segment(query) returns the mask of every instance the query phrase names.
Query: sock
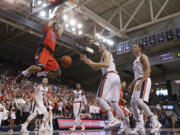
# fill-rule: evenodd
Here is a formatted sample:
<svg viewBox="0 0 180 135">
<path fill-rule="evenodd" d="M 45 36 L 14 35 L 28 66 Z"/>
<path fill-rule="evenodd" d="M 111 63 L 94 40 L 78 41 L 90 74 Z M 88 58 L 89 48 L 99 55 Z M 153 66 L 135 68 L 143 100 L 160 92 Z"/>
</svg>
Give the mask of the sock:
<svg viewBox="0 0 180 135">
<path fill-rule="evenodd" d="M 157 123 L 157 121 L 153 115 L 151 118 L 151 123 L 154 125 L 158 124 Z"/>
<path fill-rule="evenodd" d="M 115 120 L 115 119 L 111 111 L 107 113 L 108 119 L 110 121 Z"/>
<path fill-rule="evenodd" d="M 42 123 L 41 126 L 41 128 L 44 128 L 44 123 Z"/>
<path fill-rule="evenodd" d="M 23 124 L 26 129 L 28 125 L 28 124 L 26 121 L 24 124 Z"/>
<path fill-rule="evenodd" d="M 37 73 L 37 77 L 46 76 L 47 76 L 47 73 L 43 71 L 44 72 L 39 72 Z"/>
<path fill-rule="evenodd" d="M 124 119 L 126 120 L 123 120 L 123 126 L 127 128 L 128 126 L 128 120 Z"/>
<path fill-rule="evenodd" d="M 29 72 L 30 71 L 26 70 L 22 72 L 22 73 L 25 77 L 28 76 Z"/>
</svg>

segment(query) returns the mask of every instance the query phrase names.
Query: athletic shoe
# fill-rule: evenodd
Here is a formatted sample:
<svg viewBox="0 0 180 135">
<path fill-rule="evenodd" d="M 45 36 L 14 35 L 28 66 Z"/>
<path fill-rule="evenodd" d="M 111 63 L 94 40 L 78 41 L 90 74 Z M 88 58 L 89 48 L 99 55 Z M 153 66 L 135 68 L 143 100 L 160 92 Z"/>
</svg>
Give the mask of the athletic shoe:
<svg viewBox="0 0 180 135">
<path fill-rule="evenodd" d="M 29 132 L 25 126 L 24 125 L 23 123 L 21 126 L 21 131 L 19 132 L 28 133 Z"/>
<path fill-rule="evenodd" d="M 47 73 L 43 71 L 42 72 L 38 72 L 37 75 L 37 77 L 42 77 L 43 75 L 43 77 L 47 76 Z"/>
<path fill-rule="evenodd" d="M 34 131 L 38 131 L 38 128 L 35 128 Z"/>
<path fill-rule="evenodd" d="M 152 128 L 150 132 L 152 134 L 159 132 L 160 132 L 160 127 L 161 129 L 162 125 L 158 120 L 156 123 L 156 125 L 153 125 L 152 123 Z"/>
<path fill-rule="evenodd" d="M 140 134 L 144 135 L 145 133 L 145 129 L 143 125 L 142 126 L 142 122 L 137 122 L 136 127 L 131 133 L 132 134 Z"/>
<path fill-rule="evenodd" d="M 49 131 L 48 128 L 42 126 L 39 130 L 39 132 L 42 132 Z"/>
<path fill-rule="evenodd" d="M 120 126 L 120 122 L 121 123 L 119 120 L 115 119 L 116 120 L 113 120 L 107 124 L 104 128 L 104 130 L 108 130 L 113 128 L 116 127 Z"/>
<path fill-rule="evenodd" d="M 74 128 L 69 128 L 69 130 L 74 131 L 77 129 L 73 127 Z"/>
<path fill-rule="evenodd" d="M 85 127 L 83 125 L 81 129 L 83 132 L 85 129 Z"/>
</svg>

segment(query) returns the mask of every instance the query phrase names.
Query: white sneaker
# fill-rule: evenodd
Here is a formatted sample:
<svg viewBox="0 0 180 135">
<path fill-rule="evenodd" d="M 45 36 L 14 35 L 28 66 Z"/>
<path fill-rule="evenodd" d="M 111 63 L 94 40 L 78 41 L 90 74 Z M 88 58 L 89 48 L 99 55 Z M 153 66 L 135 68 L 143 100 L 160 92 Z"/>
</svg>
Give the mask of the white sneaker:
<svg viewBox="0 0 180 135">
<path fill-rule="evenodd" d="M 49 129 L 45 127 L 41 127 L 39 130 L 39 132 L 44 132 Z"/>
<path fill-rule="evenodd" d="M 29 132 L 23 123 L 21 126 L 21 131 L 19 132 L 28 133 Z"/>
<path fill-rule="evenodd" d="M 10 133 L 13 133 L 13 130 L 11 129 L 7 131 Z"/>
<path fill-rule="evenodd" d="M 160 132 L 160 127 L 161 129 L 162 125 L 158 120 L 156 123 L 156 125 L 153 125 L 152 123 L 152 128 L 150 132 L 152 134 L 159 132 Z"/>
<path fill-rule="evenodd" d="M 104 130 L 108 130 L 113 128 L 116 127 L 120 126 L 120 121 L 116 119 L 111 121 L 104 127 Z"/>
<path fill-rule="evenodd" d="M 74 131 L 77 129 L 73 127 L 74 128 L 69 128 L 69 130 Z"/>
<path fill-rule="evenodd" d="M 39 72 L 37 73 L 37 77 L 40 77 L 43 76 L 41 77 L 45 76 L 43 77 L 47 76 L 47 73 L 43 71 L 41 72 Z"/>
<path fill-rule="evenodd" d="M 81 129 L 83 132 L 85 129 L 85 127 L 83 125 Z"/>
<path fill-rule="evenodd" d="M 142 122 L 137 122 L 136 127 L 134 130 L 133 132 L 132 130 L 132 133 L 137 134 L 145 134 L 145 129 L 143 125 L 142 126 Z"/>
<path fill-rule="evenodd" d="M 73 128 L 69 128 L 69 130 L 74 131 L 72 132 L 76 131 L 76 126 L 71 127 Z"/>
<path fill-rule="evenodd" d="M 38 128 L 35 128 L 34 131 L 38 131 Z"/>
</svg>

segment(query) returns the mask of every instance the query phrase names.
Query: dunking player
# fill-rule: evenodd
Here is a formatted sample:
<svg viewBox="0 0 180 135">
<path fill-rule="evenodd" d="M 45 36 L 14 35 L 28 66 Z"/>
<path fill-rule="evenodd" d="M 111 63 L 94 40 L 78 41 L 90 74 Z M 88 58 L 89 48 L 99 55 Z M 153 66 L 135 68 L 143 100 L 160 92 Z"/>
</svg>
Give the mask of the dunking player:
<svg viewBox="0 0 180 135">
<path fill-rule="evenodd" d="M 79 122 L 81 124 L 81 128 L 83 128 L 80 130 L 85 130 L 85 128 L 81 120 L 80 115 L 82 103 L 84 98 L 83 97 L 83 91 L 81 90 L 81 86 L 78 82 L 76 85 L 76 90 L 73 91 L 73 100 L 74 98 L 73 105 L 73 113 L 75 118 L 75 122 L 73 128 L 70 128 L 71 131 L 75 131 L 76 130 L 76 126 L 78 125 Z"/>
<path fill-rule="evenodd" d="M 42 81 L 42 82 L 36 89 L 33 95 L 33 98 L 35 102 L 35 107 L 33 113 L 28 117 L 27 121 L 23 124 L 22 124 L 21 128 L 21 132 L 28 132 L 27 129 L 27 127 L 30 122 L 33 118 L 37 116 L 37 114 L 44 114 L 41 127 L 40 127 L 39 131 L 42 132 L 40 131 L 44 131 L 46 130 L 45 125 L 46 121 L 48 117 L 48 113 L 46 108 L 44 104 L 44 97 L 45 97 L 48 90 L 47 83 L 48 85 L 48 80 L 47 78 L 43 78 Z"/>
<path fill-rule="evenodd" d="M 99 47 L 99 52 L 103 52 L 102 53 L 101 61 L 97 63 L 98 62 L 94 62 L 83 55 L 81 56 L 81 60 L 82 60 L 87 64 L 94 70 L 96 71 L 100 69 L 102 70 L 103 78 L 103 79 L 101 82 L 99 89 L 97 93 L 97 102 L 103 110 L 105 110 L 107 114 L 109 123 L 106 125 L 104 129 L 109 129 L 113 127 L 119 126 L 120 122 L 119 120 L 115 119 L 115 117 L 113 115 L 111 108 L 108 103 L 110 103 L 112 107 L 116 112 L 118 116 L 122 119 L 124 124 L 124 128 L 128 127 L 127 126 L 127 121 L 122 110 L 118 105 L 118 103 L 120 96 L 120 78 L 117 72 L 112 54 L 108 51 L 106 46 L 105 45 L 101 43 Z"/>
<path fill-rule="evenodd" d="M 17 78 L 16 81 L 19 82 L 24 78 L 22 77 L 29 77 L 31 74 L 43 71 L 45 71 L 44 73 L 52 77 L 57 77 L 61 75 L 61 71 L 59 65 L 53 56 L 53 54 L 55 50 L 56 41 L 62 34 L 64 30 L 65 23 L 65 21 L 59 29 L 59 27 L 57 23 L 56 24 L 57 19 L 59 19 L 62 14 L 62 10 L 59 8 L 54 18 L 52 19 L 48 22 L 43 29 L 43 37 L 40 41 L 40 46 L 37 51 L 35 55 L 35 57 L 36 65 L 33 65 L 31 66 L 20 74 Z"/>
<path fill-rule="evenodd" d="M 151 84 L 150 73 L 151 71 L 149 63 L 148 58 L 145 54 L 142 53 L 144 48 L 144 46 L 138 43 L 136 43 L 133 47 L 133 53 L 136 57 L 136 59 L 133 64 L 133 66 L 134 74 L 135 78 L 129 86 L 128 89 L 129 92 L 133 86 L 134 88 L 133 93 L 131 99 L 131 104 L 134 116 L 136 120 L 136 127 L 135 131 L 138 133 L 145 133 L 145 130 L 143 125 L 140 119 L 140 115 L 138 109 L 139 106 L 145 113 L 145 114 L 151 118 L 152 128 L 151 133 L 154 133 L 159 132 L 160 129 L 162 125 L 160 124 L 158 120 L 155 119 L 154 115 L 150 110 L 148 106 L 146 105 L 144 101 L 148 102 L 151 88 Z"/>
</svg>

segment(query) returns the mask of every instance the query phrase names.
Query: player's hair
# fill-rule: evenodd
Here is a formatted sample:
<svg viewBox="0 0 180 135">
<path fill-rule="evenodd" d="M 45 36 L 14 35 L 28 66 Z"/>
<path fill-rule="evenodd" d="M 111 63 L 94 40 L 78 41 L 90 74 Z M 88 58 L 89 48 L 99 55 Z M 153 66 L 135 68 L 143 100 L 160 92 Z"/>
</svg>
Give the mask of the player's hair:
<svg viewBox="0 0 180 135">
<path fill-rule="evenodd" d="M 48 77 L 43 77 L 42 80 L 47 79 L 48 81 Z"/>
<path fill-rule="evenodd" d="M 102 42 L 100 42 L 100 45 L 104 45 L 107 49 L 108 51 L 110 49 L 108 45 L 106 43 Z"/>
<path fill-rule="evenodd" d="M 139 46 L 139 48 L 141 48 L 142 53 L 144 50 L 144 45 L 143 45 L 140 43 L 136 43 L 134 44 Z"/>
</svg>

